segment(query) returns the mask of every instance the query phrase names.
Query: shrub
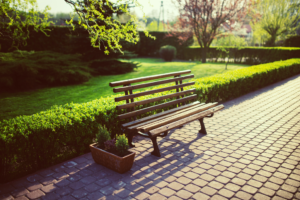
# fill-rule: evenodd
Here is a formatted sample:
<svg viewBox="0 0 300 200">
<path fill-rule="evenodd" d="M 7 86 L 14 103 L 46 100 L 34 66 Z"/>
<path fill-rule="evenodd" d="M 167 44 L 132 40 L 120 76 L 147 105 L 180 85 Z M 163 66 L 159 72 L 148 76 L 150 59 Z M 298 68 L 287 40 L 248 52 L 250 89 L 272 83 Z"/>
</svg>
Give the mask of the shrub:
<svg viewBox="0 0 300 200">
<path fill-rule="evenodd" d="M 0 53 L 0 90 L 19 90 L 32 89 L 44 87 L 53 86 L 72 84 L 76 84 L 88 81 L 92 77 L 90 73 L 92 70 L 88 68 L 88 67 L 81 63 L 81 56 L 77 54 L 72 55 L 55 53 L 56 52 L 36 52 L 17 51 L 9 53 Z"/>
<path fill-rule="evenodd" d="M 160 54 L 162 58 L 166 61 L 171 61 L 175 58 L 176 54 L 176 49 L 175 47 L 170 45 L 165 45 L 167 46 L 162 46 L 160 49 Z"/>
<path fill-rule="evenodd" d="M 122 61 L 120 61 L 116 59 L 106 59 L 102 60 L 98 60 L 90 62 L 89 67 L 93 70 L 92 74 L 95 75 L 111 75 L 122 74 L 134 71 L 134 69 L 138 68 L 138 62 Z"/>
<path fill-rule="evenodd" d="M 105 145 L 106 147 L 105 143 L 106 141 L 111 140 L 110 134 L 108 130 L 107 130 L 105 126 L 99 125 L 99 132 L 96 136 L 96 141 L 98 145 L 100 148 L 104 148 Z"/>
<path fill-rule="evenodd" d="M 195 87 L 198 95 L 198 99 L 203 102 L 225 101 L 245 94 L 260 88 L 300 73 L 300 59 L 289 59 L 291 60 L 273 62 L 273 63 L 262 64 L 250 67 L 227 72 L 222 74 L 215 75 L 194 80 L 196 82 Z"/>
<path fill-rule="evenodd" d="M 300 36 L 298 35 L 294 36 L 292 36 L 288 38 L 284 41 L 284 46 L 289 47 L 300 47 Z"/>
<path fill-rule="evenodd" d="M 116 142 L 115 144 L 117 152 L 121 155 L 119 156 L 122 156 L 126 154 L 129 147 L 128 140 L 125 134 L 121 135 L 116 135 Z"/>
<path fill-rule="evenodd" d="M 257 64 L 267 63 L 276 61 L 289 59 L 294 58 L 300 58 L 300 48 L 286 47 L 245 47 L 237 49 L 236 47 L 227 47 L 225 48 L 234 53 L 229 55 L 230 62 L 238 63 Z M 225 58 L 227 57 L 227 54 L 218 49 L 221 47 L 209 47 L 207 54 L 207 59 L 213 62 L 225 62 Z M 183 54 L 183 58 L 187 60 L 191 59 L 194 60 L 201 60 L 201 47 L 190 47 L 185 50 Z"/>
<path fill-rule="evenodd" d="M 92 142 L 96 134 L 99 134 L 99 124 L 105 125 L 110 133 L 121 133 L 120 123 L 116 116 L 124 112 L 116 109 L 116 105 L 122 104 L 122 102 L 114 102 L 116 95 L 110 97 L 98 99 L 90 102 L 79 104 L 72 103 L 60 106 L 54 106 L 50 109 L 30 116 L 20 116 L 12 119 L 0 121 L 0 181 L 4 182 L 23 175 L 31 173 L 39 169 L 44 168 L 83 153 L 88 152 L 89 146 Z M 300 73 L 300 59 L 291 59 L 289 60 L 259 65 L 228 72 L 210 77 L 196 79 L 195 89 L 199 100 L 203 102 L 208 102 L 231 99 L 239 96 L 259 88 L 294 75 Z M 140 97 L 136 100 L 138 101 L 163 95 L 170 93 L 164 92 L 162 94 L 158 93 L 151 95 Z M 160 112 L 161 110 L 145 113 L 144 116 Z M 122 136 L 122 147 L 126 146 L 124 136 Z"/>
</svg>

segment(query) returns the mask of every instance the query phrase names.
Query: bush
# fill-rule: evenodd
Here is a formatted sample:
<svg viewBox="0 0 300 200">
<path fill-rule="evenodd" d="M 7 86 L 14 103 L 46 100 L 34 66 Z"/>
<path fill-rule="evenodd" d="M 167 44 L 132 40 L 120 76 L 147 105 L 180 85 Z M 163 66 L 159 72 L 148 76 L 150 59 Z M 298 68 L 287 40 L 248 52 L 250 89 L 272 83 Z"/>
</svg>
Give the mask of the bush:
<svg viewBox="0 0 300 200">
<path fill-rule="evenodd" d="M 90 69 L 81 62 L 81 56 L 77 54 L 73 55 L 65 54 L 61 54 L 53 52 L 36 52 L 17 51 L 9 53 L 0 53 L 0 90 L 22 90 L 39 88 L 43 87 L 64 85 L 71 84 L 76 84 L 88 81 L 92 77 L 90 73 L 92 70 Z"/>
<path fill-rule="evenodd" d="M 165 45 L 167 46 L 162 46 L 160 49 L 160 56 L 166 61 L 171 61 L 175 58 L 176 54 L 176 49 L 175 47 L 170 45 Z"/>
<path fill-rule="evenodd" d="M 298 35 L 294 36 L 292 36 L 285 40 L 284 42 L 284 46 L 289 47 L 300 47 L 300 36 Z"/>
<path fill-rule="evenodd" d="M 128 140 L 125 134 L 121 135 L 116 135 L 116 144 L 115 142 L 116 149 L 120 156 L 124 156 L 126 154 L 129 147 Z"/>
<path fill-rule="evenodd" d="M 276 61 L 289 59 L 294 58 L 300 58 L 300 48 L 286 47 L 245 47 L 238 49 L 234 47 L 225 47 L 234 53 L 229 55 L 230 62 L 238 63 L 257 64 L 267 63 Z M 212 62 L 225 62 L 225 58 L 227 57 L 227 54 L 217 49 L 221 47 L 209 47 L 207 54 L 207 58 Z M 201 47 L 190 47 L 185 50 L 183 54 L 183 58 L 187 60 L 191 59 L 192 60 L 201 60 Z"/>
<path fill-rule="evenodd" d="M 105 144 L 106 141 L 111 139 L 109 131 L 107 130 L 105 126 L 99 125 L 99 132 L 96 136 L 96 141 L 98 145 L 100 148 L 104 148 Z"/>
<path fill-rule="evenodd" d="M 121 133 L 120 122 L 116 116 L 124 112 L 116 109 L 116 105 L 124 104 L 121 102 L 114 102 L 116 95 L 110 97 L 98 99 L 87 103 L 77 104 L 72 103 L 60 106 L 54 106 L 50 109 L 30 116 L 21 116 L 0 122 L 0 181 L 4 182 L 23 175 L 31 173 L 39 169 L 47 167 L 75 156 L 89 151 L 89 144 L 92 143 L 95 136 L 99 131 L 99 124 L 105 125 L 110 133 Z M 300 73 L 300 59 L 291 59 L 289 60 L 259 65 L 229 72 L 209 77 L 197 79 L 195 84 L 196 92 L 200 101 L 210 102 L 222 100 L 226 100 L 237 97 L 246 93 L 289 77 L 294 75 Z M 163 92 L 137 98 L 138 101 L 167 94 L 172 92 Z M 160 112 L 161 110 L 145 113 L 144 116 Z M 164 99 L 162 102 L 168 101 Z"/>
<path fill-rule="evenodd" d="M 279 81 L 292 76 L 300 73 L 300 59 L 291 59 L 284 61 L 279 61 L 271 63 L 263 64 L 241 69 L 236 70 L 208 77 L 198 79 L 194 80 L 196 83 L 195 88 L 198 95 L 198 99 L 203 102 L 225 101 L 245 94 L 260 88 Z"/>
<path fill-rule="evenodd" d="M 105 125 L 109 132 L 117 133 L 120 132 L 120 125 L 117 119 L 117 112 L 115 109 L 116 104 L 113 98 L 103 98 L 82 104 L 68 104 L 61 106 L 54 106 L 50 109 L 30 116 L 21 116 L 8 120 L 3 120 L 0 124 L 0 182 L 11 180 L 16 177 L 21 176 L 66 160 L 89 151 L 89 147 L 99 130 L 99 124 Z"/>
<path fill-rule="evenodd" d="M 93 70 L 92 74 L 95 75 L 111 75 L 122 74 L 134 71 L 134 69 L 138 68 L 138 62 L 122 61 L 120 61 L 116 59 L 106 59 L 102 60 L 97 60 L 90 62 L 89 67 Z"/>
</svg>

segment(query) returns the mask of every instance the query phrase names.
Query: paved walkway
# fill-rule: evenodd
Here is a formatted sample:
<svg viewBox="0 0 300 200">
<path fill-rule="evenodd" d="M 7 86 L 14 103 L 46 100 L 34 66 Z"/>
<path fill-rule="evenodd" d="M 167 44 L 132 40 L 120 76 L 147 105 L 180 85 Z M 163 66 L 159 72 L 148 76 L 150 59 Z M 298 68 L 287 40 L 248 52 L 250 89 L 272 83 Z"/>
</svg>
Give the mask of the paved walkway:
<svg viewBox="0 0 300 200">
<path fill-rule="evenodd" d="M 179 129 L 171 131 L 167 137 L 161 140 L 160 145 L 162 155 L 161 159 L 150 155 L 152 148 L 151 142 L 146 139 L 136 137 L 137 147 L 133 149 L 138 153 L 133 168 L 128 172 L 122 175 L 114 172 L 94 163 L 90 153 L 7 184 L 0 186 L 0 199 L 91 199 L 153 199 L 157 200 L 170 199 L 259 199 L 300 199 L 300 74 L 286 80 L 233 100 L 224 103 L 226 109 L 218 113 L 212 118 L 205 118 L 208 135 L 197 134 L 199 127 L 199 122 L 194 122 Z"/>
</svg>

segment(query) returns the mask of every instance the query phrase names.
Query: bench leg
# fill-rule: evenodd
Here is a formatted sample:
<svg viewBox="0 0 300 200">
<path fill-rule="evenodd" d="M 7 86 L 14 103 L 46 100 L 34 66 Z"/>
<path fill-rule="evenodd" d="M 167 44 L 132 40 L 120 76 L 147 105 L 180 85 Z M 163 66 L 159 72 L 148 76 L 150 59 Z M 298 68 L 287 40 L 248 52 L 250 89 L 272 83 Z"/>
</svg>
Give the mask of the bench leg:
<svg viewBox="0 0 300 200">
<path fill-rule="evenodd" d="M 157 136 L 156 136 L 152 138 L 151 139 L 153 144 L 154 150 L 155 151 L 151 152 L 151 154 L 157 156 L 157 157 L 161 157 L 159 147 L 158 149 L 157 140 Z"/>
<path fill-rule="evenodd" d="M 134 133 L 133 132 L 129 132 L 128 135 L 128 142 L 130 147 L 135 147 L 134 143 L 132 142 Z"/>
<path fill-rule="evenodd" d="M 203 120 L 205 118 L 203 118 L 199 119 L 199 121 L 201 126 L 201 130 L 200 128 L 199 133 L 207 134 L 205 126 Z"/>
</svg>

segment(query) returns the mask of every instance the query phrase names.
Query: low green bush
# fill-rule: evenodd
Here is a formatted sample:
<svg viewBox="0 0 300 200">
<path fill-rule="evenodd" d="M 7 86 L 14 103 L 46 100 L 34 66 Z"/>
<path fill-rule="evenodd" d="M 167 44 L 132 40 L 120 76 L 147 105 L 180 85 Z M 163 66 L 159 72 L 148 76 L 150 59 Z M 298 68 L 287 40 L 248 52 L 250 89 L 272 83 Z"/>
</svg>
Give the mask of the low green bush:
<svg viewBox="0 0 300 200">
<path fill-rule="evenodd" d="M 174 46 L 168 45 L 163 46 L 161 47 L 159 53 L 160 51 L 160 56 L 166 61 L 171 61 L 175 58 L 176 54 L 176 48 Z"/>
<path fill-rule="evenodd" d="M 131 62 L 127 60 L 122 61 L 115 59 L 109 59 L 85 61 L 84 56 L 79 54 L 63 54 L 55 52 L 43 51 L 39 52 L 15 51 L 8 53 L 0 53 L 0 91 L 25 90 L 56 86 L 75 84 L 79 84 L 88 81 L 93 76 L 122 74 L 130 72 L 139 66 L 137 62 Z M 125 59 L 135 55 L 127 51 L 122 57 Z"/>
<path fill-rule="evenodd" d="M 300 73 L 300 59 L 289 59 L 289 60 L 257 65 L 250 67 L 227 72 L 225 73 L 199 79 L 195 79 L 196 85 L 195 83 L 196 92 L 200 101 L 210 102 L 219 101 L 225 101 L 245 94 L 260 88 L 279 81 L 292 76 Z"/>
<path fill-rule="evenodd" d="M 81 56 L 77 54 L 72 55 L 68 54 L 63 54 L 52 52 L 36 52 L 17 51 L 9 53 L 0 53 L 0 90 L 22 90 L 39 88 L 43 87 L 64 85 L 71 84 L 76 84 L 88 81 L 92 77 L 90 73 L 92 70 L 85 65 L 81 61 Z"/>
<path fill-rule="evenodd" d="M 123 102 L 114 102 L 114 98 L 122 95 L 115 95 L 110 97 L 98 99 L 90 102 L 79 104 L 72 103 L 60 106 L 54 106 L 50 109 L 30 116 L 21 116 L 0 122 L 0 181 L 4 182 L 23 175 L 27 174 L 89 151 L 89 147 L 99 130 L 99 124 L 106 126 L 111 135 L 111 139 L 116 134 L 122 134 L 120 126 L 121 122 L 117 119 L 117 115 L 123 112 L 115 109 L 117 105 L 123 104 Z M 190 86 L 196 88 L 196 92 L 200 101 L 208 102 L 231 99 L 294 75 L 300 73 L 300 59 L 290 59 L 290 60 L 258 65 L 221 74 L 205 78 L 195 79 L 196 83 L 195 86 Z M 170 91 L 141 97 L 135 99 L 138 101 L 171 93 L 176 91 Z M 161 109 L 153 112 L 146 113 L 142 117 L 162 111 Z M 163 100 L 157 103 L 165 102 L 169 100 Z M 154 105 L 153 103 L 145 106 Z M 164 86 L 154 87 L 159 88 Z"/>
<path fill-rule="evenodd" d="M 102 60 L 99 60 L 91 61 L 89 65 L 89 68 L 93 69 L 92 75 L 111 75 L 122 74 L 134 71 L 134 69 L 138 68 L 138 62 L 122 61 L 120 61 L 116 59 L 106 59 Z"/>
</svg>

